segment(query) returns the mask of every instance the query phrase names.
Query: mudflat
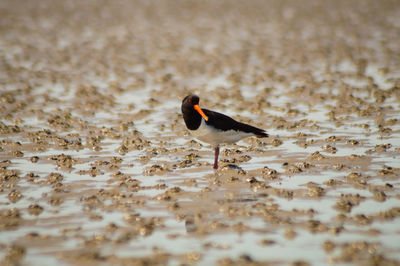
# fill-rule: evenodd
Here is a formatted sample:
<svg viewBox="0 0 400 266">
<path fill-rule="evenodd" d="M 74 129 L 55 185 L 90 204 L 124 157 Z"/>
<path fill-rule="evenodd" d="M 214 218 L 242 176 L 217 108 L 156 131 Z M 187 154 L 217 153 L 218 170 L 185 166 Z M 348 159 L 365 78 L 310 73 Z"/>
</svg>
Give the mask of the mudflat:
<svg viewBox="0 0 400 266">
<path fill-rule="evenodd" d="M 171 1 L 49 1 L 20 1 L 2 0 L 0 7 L 0 264 L 5 265 L 255 265 L 321 265 L 325 264 L 400 265 L 400 253 L 400 6 L 397 1 Z M 212 170 L 213 152 L 209 146 L 194 139 L 186 130 L 180 110 L 181 100 L 191 92 L 201 96 L 200 106 L 225 113 L 240 121 L 265 129 L 271 136 L 265 139 L 249 138 L 235 144 L 221 147 L 220 169 Z"/>
</svg>

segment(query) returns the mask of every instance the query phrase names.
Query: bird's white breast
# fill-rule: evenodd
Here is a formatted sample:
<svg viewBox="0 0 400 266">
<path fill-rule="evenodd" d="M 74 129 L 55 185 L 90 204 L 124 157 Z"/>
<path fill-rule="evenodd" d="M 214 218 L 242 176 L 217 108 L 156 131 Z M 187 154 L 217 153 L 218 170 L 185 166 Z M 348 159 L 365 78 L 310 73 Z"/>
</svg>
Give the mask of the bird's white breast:
<svg viewBox="0 0 400 266">
<path fill-rule="evenodd" d="M 234 143 L 242 139 L 254 135 L 251 133 L 247 133 L 239 131 L 233 130 L 223 131 L 210 126 L 205 123 L 204 119 L 202 119 L 200 127 L 196 130 L 189 130 L 193 136 L 201 141 L 208 143 L 214 146 L 218 146 L 220 144 L 225 143 L 229 144 Z"/>
</svg>

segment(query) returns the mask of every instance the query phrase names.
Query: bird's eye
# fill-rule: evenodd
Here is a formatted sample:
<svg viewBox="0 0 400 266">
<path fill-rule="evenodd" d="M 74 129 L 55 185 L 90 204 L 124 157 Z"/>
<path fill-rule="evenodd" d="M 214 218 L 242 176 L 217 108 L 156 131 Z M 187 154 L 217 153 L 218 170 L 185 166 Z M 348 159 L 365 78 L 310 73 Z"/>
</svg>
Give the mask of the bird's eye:
<svg viewBox="0 0 400 266">
<path fill-rule="evenodd" d="M 191 99 L 189 97 L 188 102 L 191 103 Z"/>
</svg>

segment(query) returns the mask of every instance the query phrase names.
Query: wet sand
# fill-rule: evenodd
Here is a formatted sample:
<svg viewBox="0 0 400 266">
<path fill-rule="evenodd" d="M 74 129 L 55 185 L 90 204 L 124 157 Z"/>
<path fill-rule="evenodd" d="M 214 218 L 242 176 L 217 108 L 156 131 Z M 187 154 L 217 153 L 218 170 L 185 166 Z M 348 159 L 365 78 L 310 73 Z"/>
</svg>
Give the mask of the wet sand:
<svg viewBox="0 0 400 266">
<path fill-rule="evenodd" d="M 397 1 L 126 1 L 4 1 L 0 2 L 0 258 L 1 265 L 166 265 L 288 265 L 354 264 L 359 265 L 400 265 L 400 50 L 400 7 Z M 211 147 L 192 138 L 186 129 L 180 111 L 181 100 L 189 93 L 197 93 L 201 99 L 200 106 L 226 113 L 236 119 L 266 129 L 271 136 L 266 139 L 251 138 L 221 148 L 220 169 L 212 171 L 213 153 Z"/>
</svg>

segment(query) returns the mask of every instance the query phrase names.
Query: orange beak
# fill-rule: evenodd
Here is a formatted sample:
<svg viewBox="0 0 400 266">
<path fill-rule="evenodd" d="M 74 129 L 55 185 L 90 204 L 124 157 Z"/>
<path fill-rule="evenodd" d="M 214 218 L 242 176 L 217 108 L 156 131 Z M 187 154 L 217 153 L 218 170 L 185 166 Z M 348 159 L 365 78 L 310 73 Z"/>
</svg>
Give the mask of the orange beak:
<svg viewBox="0 0 400 266">
<path fill-rule="evenodd" d="M 208 121 L 208 117 L 207 117 L 197 103 L 195 106 L 194 104 L 194 109 L 206 120 L 204 121 Z"/>
</svg>

